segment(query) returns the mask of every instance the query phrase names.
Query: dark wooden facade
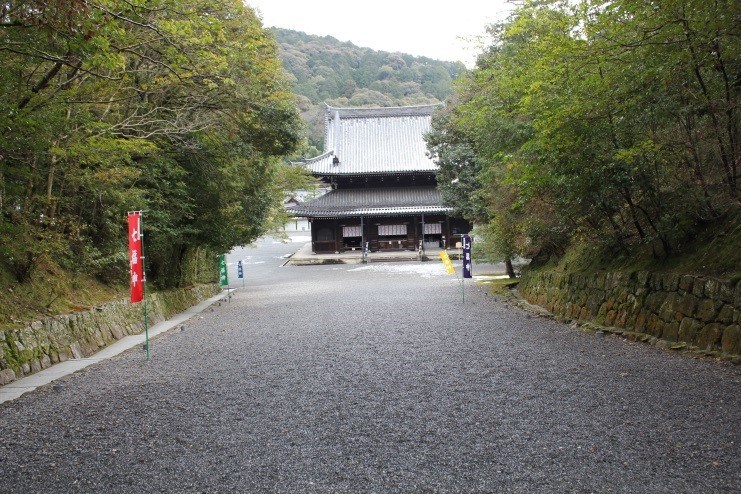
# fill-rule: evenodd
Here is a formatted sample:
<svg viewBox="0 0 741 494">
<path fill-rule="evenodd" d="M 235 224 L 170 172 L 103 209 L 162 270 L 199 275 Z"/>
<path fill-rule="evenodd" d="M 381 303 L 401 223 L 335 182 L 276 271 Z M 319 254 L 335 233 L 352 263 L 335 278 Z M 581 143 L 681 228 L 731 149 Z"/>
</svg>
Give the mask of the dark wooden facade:
<svg viewBox="0 0 741 494">
<path fill-rule="evenodd" d="M 417 250 L 421 248 L 455 248 L 462 234 L 470 233 L 470 224 L 464 220 L 442 214 L 418 215 L 396 216 L 329 218 L 311 218 L 312 249 L 314 253 L 337 253 L 361 249 L 366 244 L 370 251 Z M 405 232 L 386 228 L 401 225 L 405 225 Z M 422 231 L 428 231 L 423 236 Z"/>
</svg>

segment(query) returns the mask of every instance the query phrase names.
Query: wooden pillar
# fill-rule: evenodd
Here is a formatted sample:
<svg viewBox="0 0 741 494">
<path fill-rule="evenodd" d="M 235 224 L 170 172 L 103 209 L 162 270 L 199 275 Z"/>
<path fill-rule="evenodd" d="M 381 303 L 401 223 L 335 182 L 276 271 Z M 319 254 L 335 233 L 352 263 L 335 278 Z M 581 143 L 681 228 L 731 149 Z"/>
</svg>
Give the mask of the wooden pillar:
<svg viewBox="0 0 741 494">
<path fill-rule="evenodd" d="M 442 248 L 447 248 L 452 243 L 449 217 L 446 213 L 445 218 L 446 232 L 447 230 L 446 237 L 446 244 L 442 246 L 444 247 Z"/>
<path fill-rule="evenodd" d="M 339 219 L 335 217 L 334 222 L 334 234 L 335 252 L 336 254 L 340 253 L 340 249 L 341 245 L 342 237 L 341 227 L 339 225 Z"/>
<path fill-rule="evenodd" d="M 313 218 L 310 218 L 309 217 L 312 248 L 312 254 L 316 254 L 316 238 L 317 234 L 316 230 L 314 226 Z"/>
<path fill-rule="evenodd" d="M 415 216 L 413 217 L 414 229 L 414 244 L 415 250 L 418 249 L 419 243 L 419 232 L 420 224 L 419 217 Z"/>
</svg>

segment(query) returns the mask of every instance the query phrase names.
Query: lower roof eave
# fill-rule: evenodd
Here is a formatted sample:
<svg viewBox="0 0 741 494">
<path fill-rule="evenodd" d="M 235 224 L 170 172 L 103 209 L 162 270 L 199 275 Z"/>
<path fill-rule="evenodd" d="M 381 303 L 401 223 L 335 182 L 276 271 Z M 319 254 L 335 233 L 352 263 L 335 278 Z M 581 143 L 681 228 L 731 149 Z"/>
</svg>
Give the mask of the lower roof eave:
<svg viewBox="0 0 741 494">
<path fill-rule="evenodd" d="M 294 216 L 318 219 L 325 219 L 357 217 L 405 216 L 427 214 L 447 214 L 453 211 L 453 208 L 438 207 L 433 208 L 415 209 L 398 208 L 400 209 L 374 209 L 360 210 L 338 211 L 293 211 Z"/>
</svg>

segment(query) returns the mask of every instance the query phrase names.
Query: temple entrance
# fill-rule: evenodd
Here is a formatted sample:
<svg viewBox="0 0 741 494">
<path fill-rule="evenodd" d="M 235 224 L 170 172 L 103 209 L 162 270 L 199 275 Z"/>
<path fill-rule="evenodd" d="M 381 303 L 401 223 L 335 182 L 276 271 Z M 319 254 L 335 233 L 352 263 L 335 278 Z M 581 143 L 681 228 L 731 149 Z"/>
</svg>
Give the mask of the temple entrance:
<svg viewBox="0 0 741 494">
<path fill-rule="evenodd" d="M 343 248 L 345 249 L 354 250 L 362 248 L 362 230 L 361 226 L 358 225 L 354 226 L 342 226 L 342 232 Z"/>
<path fill-rule="evenodd" d="M 436 249 L 442 246 L 442 222 L 435 222 L 433 223 L 424 223 L 424 229 L 423 244 L 425 249 Z"/>
<path fill-rule="evenodd" d="M 317 229 L 315 239 L 313 243 L 313 252 L 336 252 L 335 232 L 330 226 L 323 226 Z"/>
<path fill-rule="evenodd" d="M 407 225 L 405 222 L 404 224 L 378 225 L 378 250 L 400 250 L 414 248 L 412 239 L 411 243 L 408 239 Z"/>
</svg>

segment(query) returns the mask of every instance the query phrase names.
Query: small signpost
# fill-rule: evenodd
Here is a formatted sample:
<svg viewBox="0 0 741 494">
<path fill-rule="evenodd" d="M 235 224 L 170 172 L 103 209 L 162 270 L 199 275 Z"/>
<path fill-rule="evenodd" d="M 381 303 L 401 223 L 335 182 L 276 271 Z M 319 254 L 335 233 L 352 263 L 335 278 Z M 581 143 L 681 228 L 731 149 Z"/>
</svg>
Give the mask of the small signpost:
<svg viewBox="0 0 741 494">
<path fill-rule="evenodd" d="M 472 278 L 472 263 L 471 254 L 472 240 L 469 235 L 463 235 L 462 238 L 463 262 L 463 278 Z"/>
<path fill-rule="evenodd" d="M 237 277 L 238 279 L 242 279 L 242 284 L 244 288 L 244 279 L 243 264 L 242 260 L 239 260 L 237 264 Z"/>
</svg>

